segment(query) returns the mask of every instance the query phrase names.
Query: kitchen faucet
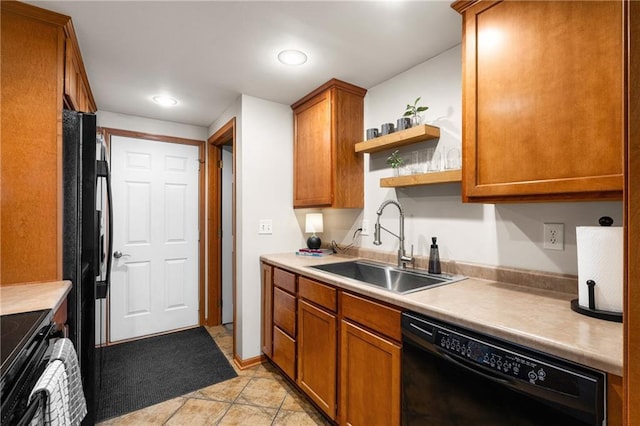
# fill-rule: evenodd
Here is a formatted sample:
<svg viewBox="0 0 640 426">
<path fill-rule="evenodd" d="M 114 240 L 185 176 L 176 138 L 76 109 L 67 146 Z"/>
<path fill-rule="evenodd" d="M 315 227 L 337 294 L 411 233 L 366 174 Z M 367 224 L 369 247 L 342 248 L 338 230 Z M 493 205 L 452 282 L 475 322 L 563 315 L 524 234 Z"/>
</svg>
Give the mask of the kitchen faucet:
<svg viewBox="0 0 640 426">
<path fill-rule="evenodd" d="M 398 267 L 406 268 L 406 263 L 411 263 L 414 268 L 415 266 L 415 259 L 413 256 L 413 244 L 411 247 L 411 256 L 406 256 L 404 241 L 405 241 L 404 230 L 404 212 L 400 204 L 393 200 L 387 200 L 382 203 L 376 213 L 377 215 L 377 219 L 374 230 L 374 245 L 381 245 L 382 243 L 380 237 L 380 230 L 383 229 L 392 235 L 399 239 L 398 262 Z M 380 223 L 380 218 L 384 209 L 389 204 L 395 205 L 399 211 L 399 235 L 397 235 L 385 228 Z"/>
</svg>

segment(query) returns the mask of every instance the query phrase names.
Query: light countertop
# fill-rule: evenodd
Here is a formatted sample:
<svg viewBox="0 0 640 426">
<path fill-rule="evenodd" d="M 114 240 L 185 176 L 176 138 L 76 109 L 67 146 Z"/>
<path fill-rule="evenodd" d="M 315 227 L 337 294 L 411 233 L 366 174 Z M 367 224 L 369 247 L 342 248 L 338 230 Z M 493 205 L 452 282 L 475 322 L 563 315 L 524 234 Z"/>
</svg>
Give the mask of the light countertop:
<svg viewBox="0 0 640 426">
<path fill-rule="evenodd" d="M 305 276 L 312 278 L 425 315 L 510 341 L 615 375 L 622 376 L 623 366 L 623 327 L 621 323 L 610 322 L 581 315 L 571 310 L 570 302 L 575 296 L 571 294 L 474 278 L 404 295 L 394 293 L 350 279 L 313 269 L 308 266 L 351 260 L 355 258 L 338 255 L 323 257 L 298 256 L 287 253 L 261 256 L 261 260 Z"/>
<path fill-rule="evenodd" d="M 50 309 L 54 312 L 58 309 L 71 289 L 71 281 L 54 281 L 52 282 L 45 282 L 20 284 L 0 286 L 0 315 L 4 315 L 39 310 Z"/>
</svg>

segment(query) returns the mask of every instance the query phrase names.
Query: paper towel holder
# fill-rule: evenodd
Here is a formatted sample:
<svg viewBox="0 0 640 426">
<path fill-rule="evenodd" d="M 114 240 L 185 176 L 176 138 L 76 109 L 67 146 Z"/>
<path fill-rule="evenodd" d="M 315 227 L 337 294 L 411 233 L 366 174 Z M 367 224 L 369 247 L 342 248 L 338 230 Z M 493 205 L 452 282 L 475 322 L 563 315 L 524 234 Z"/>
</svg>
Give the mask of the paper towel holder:
<svg viewBox="0 0 640 426">
<path fill-rule="evenodd" d="M 589 289 L 588 296 L 588 301 L 589 307 L 587 308 L 580 306 L 577 298 L 571 301 L 571 309 L 574 311 L 584 315 L 604 320 L 622 323 L 623 321 L 623 317 L 622 313 L 599 310 L 595 308 L 596 304 L 595 297 L 595 288 L 596 282 L 588 279 L 586 283 Z"/>
</svg>

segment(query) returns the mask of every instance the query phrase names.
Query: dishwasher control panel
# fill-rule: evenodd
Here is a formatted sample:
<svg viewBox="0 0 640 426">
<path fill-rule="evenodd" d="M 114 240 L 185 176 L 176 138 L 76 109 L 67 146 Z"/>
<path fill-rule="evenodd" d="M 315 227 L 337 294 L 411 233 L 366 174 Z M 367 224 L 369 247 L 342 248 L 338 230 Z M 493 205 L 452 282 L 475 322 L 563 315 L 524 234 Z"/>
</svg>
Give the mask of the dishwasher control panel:
<svg viewBox="0 0 640 426">
<path fill-rule="evenodd" d="M 497 347 L 489 343 L 444 329 L 438 328 L 435 334 L 435 344 L 443 351 L 501 374 L 510 376 L 540 386 L 551 388 L 569 394 L 577 394 L 578 386 L 565 371 L 517 352 Z"/>
</svg>

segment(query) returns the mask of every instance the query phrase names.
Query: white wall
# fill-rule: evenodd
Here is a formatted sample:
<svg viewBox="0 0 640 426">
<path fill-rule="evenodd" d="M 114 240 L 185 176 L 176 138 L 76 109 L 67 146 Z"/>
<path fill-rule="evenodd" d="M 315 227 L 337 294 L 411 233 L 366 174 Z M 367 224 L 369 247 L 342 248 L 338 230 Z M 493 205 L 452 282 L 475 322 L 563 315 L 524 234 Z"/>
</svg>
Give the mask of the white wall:
<svg viewBox="0 0 640 426">
<path fill-rule="evenodd" d="M 236 348 L 240 359 L 249 359 L 260 355 L 261 315 L 261 290 L 259 257 L 263 254 L 288 251 L 292 252 L 298 248 L 302 237 L 300 228 L 292 207 L 293 177 L 293 116 L 289 106 L 268 101 L 242 94 L 240 99 L 210 127 L 209 134 L 213 134 L 235 114 L 237 127 L 235 148 L 237 173 L 236 202 L 236 272 L 236 323 L 234 327 L 236 335 Z M 258 227 L 260 219 L 271 219 L 273 223 L 273 235 L 258 235 Z"/>
<path fill-rule="evenodd" d="M 207 136 L 207 128 L 203 127 L 173 122 L 152 119 L 100 110 L 97 113 L 97 125 L 103 127 L 148 133 L 155 135 L 160 135 L 199 140 L 206 140 Z"/>
<path fill-rule="evenodd" d="M 329 220 L 330 237 L 340 242 L 350 242 L 353 231 L 359 227 L 362 219 L 368 219 L 372 231 L 378 206 L 386 199 L 398 199 L 406 213 L 405 230 L 407 251 L 413 243 L 416 254 L 428 255 L 431 236 L 438 236 L 441 258 L 490 265 L 520 268 L 577 275 L 577 263 L 575 226 L 596 225 L 598 218 L 604 215 L 612 216 L 618 226 L 622 225 L 622 202 L 537 203 L 533 204 L 462 204 L 460 184 L 447 184 L 395 189 L 379 188 L 379 178 L 391 176 L 391 171 L 385 163 L 390 151 L 365 155 L 365 208 L 362 215 L 349 211 L 333 211 Z M 400 152 L 407 154 L 414 150 L 435 145 L 438 150 L 461 145 L 461 47 L 457 46 L 369 90 L 365 98 L 365 128 L 377 127 L 386 122 L 393 122 L 403 114 L 405 105 L 422 96 L 421 104 L 430 107 L 424 114 L 425 122 L 440 127 L 442 136 L 437 140 L 407 147 Z M 565 251 L 551 251 L 542 249 L 542 231 L 544 222 L 565 223 Z M 391 252 L 397 251 L 397 238 L 383 232 L 381 246 L 373 246 L 373 236 L 361 237 L 361 246 Z M 390 207 L 384 210 L 382 224 L 394 232 L 398 226 L 397 211 Z"/>
</svg>

